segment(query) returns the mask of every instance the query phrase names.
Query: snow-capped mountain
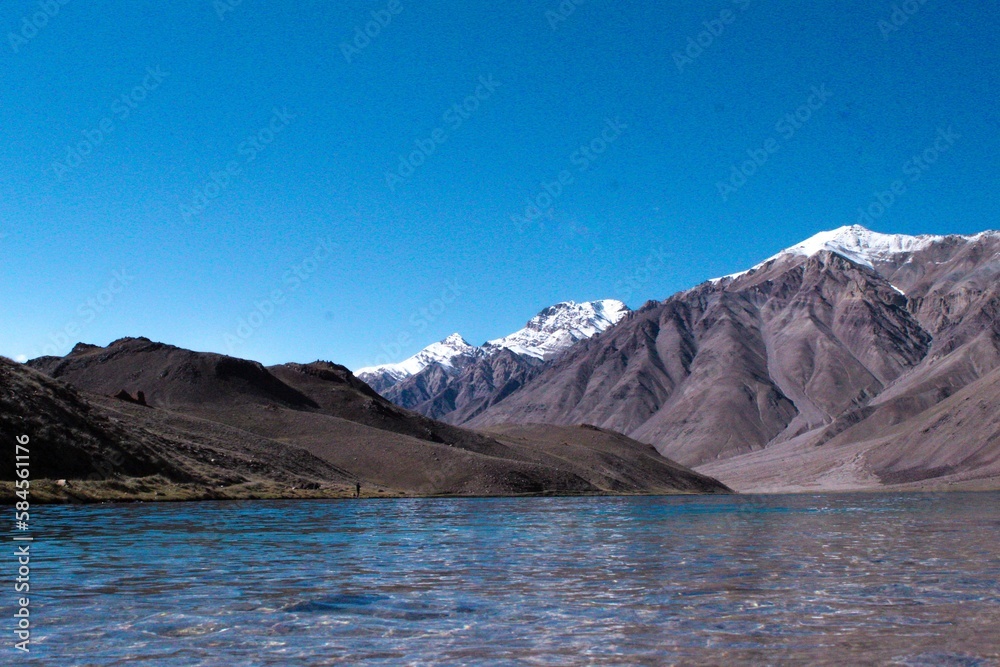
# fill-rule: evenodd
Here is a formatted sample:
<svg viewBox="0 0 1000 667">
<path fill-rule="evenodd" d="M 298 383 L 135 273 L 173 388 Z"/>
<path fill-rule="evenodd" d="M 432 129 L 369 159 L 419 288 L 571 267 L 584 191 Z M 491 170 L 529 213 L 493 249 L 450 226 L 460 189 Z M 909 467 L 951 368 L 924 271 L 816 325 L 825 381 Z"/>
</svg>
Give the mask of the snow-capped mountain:
<svg viewBox="0 0 1000 667">
<path fill-rule="evenodd" d="M 430 344 L 414 355 L 400 362 L 356 369 L 355 375 L 381 393 L 399 381 L 413 376 L 434 363 L 449 369 L 460 367 L 473 358 L 479 348 L 469 344 L 459 333 L 453 333 L 441 341 Z"/>
<path fill-rule="evenodd" d="M 778 255 L 793 255 L 812 256 L 824 250 L 837 253 L 857 263 L 873 268 L 875 262 L 887 260 L 901 253 L 911 253 L 925 248 L 944 237 L 928 235 L 912 236 L 900 234 L 885 234 L 871 231 L 857 224 L 819 233 L 785 250 Z"/>
<path fill-rule="evenodd" d="M 519 423 L 588 424 L 613 430 L 654 446 L 664 455 L 716 477 L 736 489 L 870 488 L 878 485 L 939 483 L 948 485 L 1000 475 L 1000 319 L 1000 232 L 988 231 L 973 235 L 918 236 L 883 234 L 853 225 L 819 233 L 774 255 L 741 275 L 706 282 L 644 307 L 602 335 L 545 364 L 480 411 L 456 410 L 448 415 L 450 423 L 477 428 Z"/>
<path fill-rule="evenodd" d="M 889 262 L 903 254 L 918 252 L 944 240 L 949 237 L 936 235 L 923 235 L 885 234 L 872 231 L 860 225 L 852 225 L 821 232 L 797 244 L 783 250 L 747 270 L 714 279 L 712 282 L 738 277 L 759 269 L 770 262 L 789 256 L 800 256 L 811 257 L 822 251 L 829 251 L 840 255 L 854 262 L 874 269 L 877 263 Z M 970 236 L 951 235 L 953 239 L 971 241 L 987 235 L 997 235 L 993 230 Z"/>
<path fill-rule="evenodd" d="M 577 342 L 603 332 L 626 316 L 629 310 L 623 302 L 611 299 L 577 303 L 573 301 L 562 302 L 544 309 L 529 321 L 525 327 L 509 335 L 486 342 L 480 347 L 470 345 L 457 333 L 430 345 L 402 362 L 362 368 L 355 371 L 355 375 L 383 394 L 396 385 L 433 367 L 438 376 L 454 375 L 475 360 L 492 358 L 503 350 L 540 360 L 553 359 Z M 436 384 L 442 381 L 439 377 Z"/>
<path fill-rule="evenodd" d="M 525 327 L 507 336 L 489 341 L 483 345 L 483 350 L 488 353 L 508 348 L 516 353 L 543 359 L 548 359 L 558 355 L 580 340 L 591 337 L 608 329 L 627 315 L 629 308 L 622 302 L 611 298 L 597 301 L 578 303 L 571 301 L 560 303 L 547 308 L 531 319 Z"/>
</svg>

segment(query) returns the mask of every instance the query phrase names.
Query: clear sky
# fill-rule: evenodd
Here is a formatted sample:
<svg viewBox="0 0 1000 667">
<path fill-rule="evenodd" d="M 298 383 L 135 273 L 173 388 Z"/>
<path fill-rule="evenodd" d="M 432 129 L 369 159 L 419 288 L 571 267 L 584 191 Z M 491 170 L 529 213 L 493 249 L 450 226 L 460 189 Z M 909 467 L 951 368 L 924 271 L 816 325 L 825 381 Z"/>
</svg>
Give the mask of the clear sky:
<svg viewBox="0 0 1000 667">
<path fill-rule="evenodd" d="M 100 344 L 128 335 L 272 362 L 330 359 L 353 367 L 402 358 L 456 330 L 474 344 L 515 330 L 541 308 L 558 301 L 619 297 L 634 307 L 719 275 L 740 270 L 818 231 L 856 222 L 866 208 L 872 230 L 904 233 L 970 233 L 996 227 L 1000 145 L 1000 10 L 994 2 L 717 0 L 712 2 L 531 2 L 178 0 L 162 3 L 9 0 L 0 13 L 0 280 L 4 281 L 0 353 L 14 358 L 66 351 L 78 340 Z"/>
</svg>

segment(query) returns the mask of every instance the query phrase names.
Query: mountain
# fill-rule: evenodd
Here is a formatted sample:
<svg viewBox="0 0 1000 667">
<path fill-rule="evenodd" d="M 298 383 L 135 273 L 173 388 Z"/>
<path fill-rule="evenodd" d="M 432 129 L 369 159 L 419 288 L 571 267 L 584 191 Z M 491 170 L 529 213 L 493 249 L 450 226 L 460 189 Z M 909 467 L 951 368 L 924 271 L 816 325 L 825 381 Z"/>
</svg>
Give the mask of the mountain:
<svg viewBox="0 0 1000 667">
<path fill-rule="evenodd" d="M 435 367 L 446 373 L 461 369 L 475 359 L 489 357 L 507 348 L 521 356 L 543 359 L 553 358 L 570 347 L 576 342 L 595 335 L 609 328 L 627 314 L 629 308 L 620 301 L 609 299 L 582 303 L 568 301 L 545 308 L 528 322 L 525 327 L 507 336 L 486 342 L 480 347 L 473 347 L 457 332 L 440 341 L 433 343 L 416 354 L 398 363 L 359 368 L 355 371 L 356 375 L 380 393 L 430 367 Z"/>
<path fill-rule="evenodd" d="M 430 367 L 390 388 L 384 393 L 385 397 L 395 403 L 430 417 L 457 424 L 467 421 L 519 389 L 546 364 L 538 357 L 521 354 L 507 348 L 500 348 L 480 355 L 458 372 L 449 373 L 435 366 Z"/>
<path fill-rule="evenodd" d="M 579 303 L 571 301 L 560 303 L 544 309 L 529 321 L 524 328 L 504 337 L 489 341 L 481 347 L 487 356 L 505 348 L 519 355 L 546 360 L 558 356 L 579 341 L 590 338 L 608 329 L 627 315 L 629 309 L 623 302 L 611 299 Z"/>
<path fill-rule="evenodd" d="M 910 257 L 915 252 L 925 249 L 946 239 L 948 237 L 930 235 L 912 236 L 897 234 L 885 234 L 871 231 L 859 225 L 840 227 L 834 230 L 821 232 L 800 243 L 785 249 L 750 269 L 711 281 L 712 282 L 736 278 L 759 269 L 765 265 L 785 257 L 794 256 L 809 257 L 824 251 L 835 253 L 854 262 L 874 269 L 875 264 L 893 263 L 896 259 Z M 977 237 L 960 237 L 971 240 Z M 989 235 L 993 232 L 986 232 L 982 235 Z"/>
<path fill-rule="evenodd" d="M 991 420 L 971 419 L 972 409 L 955 396 L 973 386 L 982 409 L 1000 412 L 994 389 L 1000 364 L 1000 233 L 986 232 L 972 236 L 914 236 L 880 234 L 854 225 L 816 235 L 743 272 L 713 280 L 659 302 L 650 302 L 599 337 L 581 342 L 514 392 L 463 423 L 476 427 L 507 423 L 593 423 L 654 445 L 663 455 L 716 476 L 737 489 L 860 488 L 889 484 L 976 484 L 1000 474 L 1000 432 Z"/>
<path fill-rule="evenodd" d="M 183 499 L 281 496 L 286 497 L 347 494 L 355 482 L 349 474 L 297 446 L 261 437 L 240 429 L 101 395 L 82 392 L 29 367 L 0 356 L 0 436 L 12 443 L 22 434 L 30 437 L 31 498 L 36 501 L 93 501 L 127 499 L 172 500 Z M 14 446 L 0 451 L 1 480 L 14 480 Z M 0 482 L 0 496 L 8 500 L 13 497 L 12 483 Z"/>
<path fill-rule="evenodd" d="M 619 440 L 611 433 L 594 440 L 593 431 L 574 427 L 557 442 L 528 435 L 483 434 L 436 421 L 391 404 L 342 366 L 327 361 L 270 366 L 217 354 L 196 352 L 142 338 L 123 338 L 103 347 L 79 344 L 66 357 L 40 357 L 23 366 L 6 361 L 2 368 L 14 378 L 23 378 L 25 396 L 34 397 L 36 384 L 52 395 L 40 404 L 13 400 L 0 404 L 5 438 L 21 430 L 37 435 L 41 447 L 59 446 L 47 452 L 45 475 L 66 478 L 80 499 L 179 497 L 277 497 L 350 495 L 357 480 L 368 495 L 505 495 L 529 493 L 567 493 L 728 491 L 722 484 L 661 458 L 647 445 Z M 93 453 L 109 448 L 123 449 L 125 463 L 103 471 L 92 463 Z M 34 422 L 17 425 L 18 414 L 33 415 Z M 87 470 L 103 473 L 87 482 Z M 58 489 L 51 489 L 54 499 L 66 499 Z M 607 469 L 609 451 L 617 463 Z M 650 456 L 659 463 L 650 469 Z"/>
<path fill-rule="evenodd" d="M 440 341 L 433 343 L 414 355 L 399 363 L 360 368 L 354 373 L 361 379 L 378 392 L 382 393 L 399 382 L 418 373 L 428 367 L 435 366 L 441 369 L 451 369 L 462 366 L 473 358 L 477 349 L 465 341 L 457 332 Z"/>
<path fill-rule="evenodd" d="M 470 346 L 456 333 L 398 364 L 358 369 L 357 376 L 392 402 L 430 417 L 456 423 L 466 421 L 518 389 L 547 362 L 558 357 L 578 342 L 592 337 L 608 329 L 628 314 L 629 308 L 620 301 L 609 299 L 582 303 L 565 302 L 543 309 L 521 329 L 504 337 L 488 341 L 478 348 Z"/>
</svg>

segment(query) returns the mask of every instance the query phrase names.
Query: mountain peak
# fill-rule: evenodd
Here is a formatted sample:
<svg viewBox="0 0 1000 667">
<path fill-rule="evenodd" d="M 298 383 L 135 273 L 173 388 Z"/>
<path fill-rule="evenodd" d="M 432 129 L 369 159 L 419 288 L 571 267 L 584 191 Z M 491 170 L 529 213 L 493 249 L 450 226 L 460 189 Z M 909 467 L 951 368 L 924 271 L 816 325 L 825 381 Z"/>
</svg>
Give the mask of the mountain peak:
<svg viewBox="0 0 1000 667">
<path fill-rule="evenodd" d="M 874 262 L 887 260 L 898 254 L 918 251 L 945 237 L 926 235 L 913 236 L 901 234 L 885 234 L 872 231 L 860 225 L 851 225 L 818 233 L 800 243 L 786 249 L 771 259 L 784 255 L 798 255 L 811 256 L 825 250 L 839 254 L 855 262 L 872 268 Z"/>
<path fill-rule="evenodd" d="M 453 333 L 440 341 L 431 344 L 424 348 L 414 355 L 400 362 L 361 368 L 354 372 L 356 376 L 367 379 L 361 376 L 385 376 L 393 381 L 397 381 L 415 374 L 433 363 L 437 363 L 447 367 L 452 367 L 459 363 L 461 359 L 470 358 L 475 353 L 476 348 L 468 343 L 459 333 Z"/>
<path fill-rule="evenodd" d="M 578 341 L 596 335 L 621 320 L 630 311 L 623 302 L 611 299 L 578 303 L 571 301 L 557 303 L 542 310 L 521 329 L 507 336 L 489 341 L 481 347 L 472 346 L 458 333 L 453 333 L 439 342 L 433 343 L 402 362 L 359 368 L 354 374 L 381 391 L 435 363 L 448 369 L 461 368 L 477 354 L 492 355 L 506 348 L 519 354 L 542 359 L 552 358 Z"/>
<path fill-rule="evenodd" d="M 526 323 L 524 328 L 505 337 L 488 341 L 482 348 L 488 351 L 506 348 L 523 355 L 546 359 L 558 354 L 580 340 L 591 337 L 608 329 L 626 316 L 630 309 L 622 302 L 614 299 L 578 303 L 573 301 L 562 302 L 544 309 Z"/>
<path fill-rule="evenodd" d="M 770 262 L 784 257 L 795 256 L 811 257 L 823 251 L 831 252 L 842 256 L 858 264 L 875 269 L 875 263 L 891 261 L 902 254 L 916 252 L 949 238 L 974 241 L 986 236 L 996 236 L 1000 232 L 988 231 L 969 236 L 957 235 L 926 235 L 886 234 L 870 230 L 860 225 L 854 224 L 820 232 L 804 240 L 777 253 L 749 269 L 710 280 L 714 283 L 727 279 L 735 279 L 759 268 Z"/>
<path fill-rule="evenodd" d="M 453 347 L 472 347 L 460 334 L 456 332 L 448 336 L 439 342 L 441 345 Z"/>
</svg>

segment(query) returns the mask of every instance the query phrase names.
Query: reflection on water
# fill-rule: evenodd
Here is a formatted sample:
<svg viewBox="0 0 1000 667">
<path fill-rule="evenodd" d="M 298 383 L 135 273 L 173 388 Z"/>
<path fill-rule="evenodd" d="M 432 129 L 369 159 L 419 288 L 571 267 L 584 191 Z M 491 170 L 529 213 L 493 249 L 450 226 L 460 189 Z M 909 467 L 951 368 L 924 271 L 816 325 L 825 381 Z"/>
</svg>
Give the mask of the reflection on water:
<svg viewBox="0 0 1000 667">
<path fill-rule="evenodd" d="M 809 496 L 242 502 L 42 508 L 32 574 L 32 617 L 37 633 L 32 655 L 46 664 L 127 665 L 142 660 L 164 665 L 415 664 L 664 664 L 807 663 L 812 664 L 993 665 L 1000 653 L 1000 493 L 980 494 L 865 494 Z"/>
</svg>

